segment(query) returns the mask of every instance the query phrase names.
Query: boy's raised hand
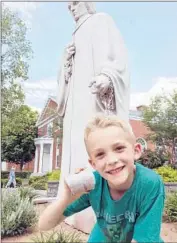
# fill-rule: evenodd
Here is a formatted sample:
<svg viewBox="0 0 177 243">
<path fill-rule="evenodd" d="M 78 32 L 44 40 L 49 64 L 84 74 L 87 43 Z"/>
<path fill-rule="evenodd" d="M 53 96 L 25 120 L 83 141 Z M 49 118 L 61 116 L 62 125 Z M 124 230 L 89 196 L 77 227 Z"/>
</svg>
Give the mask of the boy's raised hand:
<svg viewBox="0 0 177 243">
<path fill-rule="evenodd" d="M 66 179 L 64 179 L 60 181 L 60 186 L 59 191 L 60 189 L 59 196 L 62 200 L 64 200 L 67 205 L 71 204 L 71 203 L 79 198 L 84 194 L 86 193 L 85 191 L 78 193 L 74 194 L 74 195 L 72 194 L 70 189 L 65 180 Z M 79 168 L 75 170 L 75 174 L 79 174 L 80 172 L 85 170 L 87 168 Z"/>
</svg>

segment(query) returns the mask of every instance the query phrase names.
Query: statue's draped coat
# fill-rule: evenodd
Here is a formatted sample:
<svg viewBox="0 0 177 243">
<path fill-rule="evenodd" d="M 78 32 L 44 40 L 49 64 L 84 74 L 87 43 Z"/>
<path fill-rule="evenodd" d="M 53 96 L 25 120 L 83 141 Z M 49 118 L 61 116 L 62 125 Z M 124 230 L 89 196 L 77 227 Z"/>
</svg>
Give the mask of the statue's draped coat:
<svg viewBox="0 0 177 243">
<path fill-rule="evenodd" d="M 104 112 L 104 108 L 97 95 L 91 93 L 89 86 L 90 81 L 93 77 L 102 73 L 110 77 L 114 87 L 116 108 L 115 112 L 122 120 L 128 120 L 129 102 L 129 79 L 127 51 L 120 33 L 111 17 L 109 15 L 102 13 L 98 13 L 87 17 L 76 29 L 73 35 L 73 40 L 75 45 L 76 51 L 73 61 L 72 75 L 68 83 L 65 82 L 64 73 L 64 60 L 58 77 L 59 88 L 58 89 L 58 114 L 64 117 L 63 132 L 63 146 L 61 172 L 65 176 L 69 173 L 74 173 L 75 168 L 87 166 L 88 158 L 84 143 L 84 129 L 86 124 L 93 115 L 97 112 Z"/>
</svg>

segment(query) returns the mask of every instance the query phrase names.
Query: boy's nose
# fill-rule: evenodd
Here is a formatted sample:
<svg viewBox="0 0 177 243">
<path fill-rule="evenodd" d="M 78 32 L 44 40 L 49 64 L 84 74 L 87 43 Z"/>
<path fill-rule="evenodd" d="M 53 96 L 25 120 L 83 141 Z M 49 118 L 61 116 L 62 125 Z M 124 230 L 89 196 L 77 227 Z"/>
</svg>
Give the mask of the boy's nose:
<svg viewBox="0 0 177 243">
<path fill-rule="evenodd" d="M 119 159 L 117 157 L 113 156 L 109 157 L 107 160 L 107 164 L 109 165 L 118 163 Z"/>
</svg>

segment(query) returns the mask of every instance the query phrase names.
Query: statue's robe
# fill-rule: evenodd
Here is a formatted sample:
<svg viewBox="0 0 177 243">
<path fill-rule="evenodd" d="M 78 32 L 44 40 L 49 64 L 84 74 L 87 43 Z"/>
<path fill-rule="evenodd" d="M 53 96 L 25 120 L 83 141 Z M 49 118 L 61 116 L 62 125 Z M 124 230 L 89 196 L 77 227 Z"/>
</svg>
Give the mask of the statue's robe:
<svg viewBox="0 0 177 243">
<path fill-rule="evenodd" d="M 97 95 L 91 93 L 89 86 L 92 77 L 103 73 L 110 77 L 114 87 L 116 108 L 115 112 L 122 120 L 128 120 L 129 106 L 129 96 L 130 92 L 128 63 L 127 52 L 123 39 L 112 18 L 108 15 L 104 13 L 98 13 L 87 17 L 76 29 L 73 34 L 73 38 L 76 49 L 76 51 L 73 62 L 72 75 L 68 83 L 65 82 L 64 73 L 65 71 L 63 62 L 58 79 L 59 86 L 58 89 L 58 114 L 64 117 L 63 130 L 63 145 L 61 169 L 63 175 L 74 172 L 75 168 L 87 166 L 88 160 L 88 155 L 87 155 L 84 143 L 84 130 L 85 126 L 91 117 L 98 112 L 104 112 L 104 106 Z"/>
</svg>

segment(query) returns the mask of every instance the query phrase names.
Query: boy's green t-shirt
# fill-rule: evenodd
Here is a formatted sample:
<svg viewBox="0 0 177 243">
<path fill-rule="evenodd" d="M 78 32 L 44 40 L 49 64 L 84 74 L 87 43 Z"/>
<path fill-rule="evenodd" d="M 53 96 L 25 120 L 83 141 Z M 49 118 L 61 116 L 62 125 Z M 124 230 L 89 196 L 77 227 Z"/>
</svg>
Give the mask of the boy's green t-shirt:
<svg viewBox="0 0 177 243">
<path fill-rule="evenodd" d="M 125 193 L 121 199 L 116 201 L 111 198 L 108 185 L 106 180 L 100 176 L 98 172 L 94 172 L 96 183 L 95 189 L 89 193 L 85 194 L 68 206 L 64 212 L 64 216 L 70 216 L 90 206 L 92 206 L 97 218 L 97 222 L 94 227 L 90 235 L 88 242 L 131 242 L 132 239 L 138 242 L 163 242 L 160 235 L 165 196 L 164 185 L 159 175 L 158 175 L 152 170 L 145 167 L 138 163 L 136 163 L 136 174 L 132 186 Z"/>
</svg>

